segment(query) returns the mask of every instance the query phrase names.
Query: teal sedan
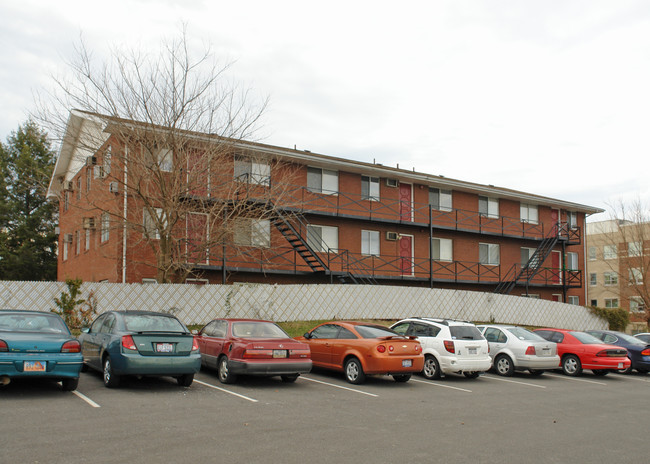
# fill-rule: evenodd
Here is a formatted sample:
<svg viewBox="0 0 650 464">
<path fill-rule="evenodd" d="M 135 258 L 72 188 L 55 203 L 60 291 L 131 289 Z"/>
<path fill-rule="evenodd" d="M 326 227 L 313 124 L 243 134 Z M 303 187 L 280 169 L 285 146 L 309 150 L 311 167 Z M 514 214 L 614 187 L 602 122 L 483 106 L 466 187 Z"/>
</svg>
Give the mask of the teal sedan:
<svg viewBox="0 0 650 464">
<path fill-rule="evenodd" d="M 48 378 L 61 381 L 63 391 L 73 391 L 78 387 L 79 373 L 82 367 L 82 356 L 80 350 L 80 343 L 72 336 L 70 331 L 61 317 L 53 313 L 23 310 L 0 310 L 0 384 L 8 384 L 12 378 Z"/>
<path fill-rule="evenodd" d="M 92 368 L 102 373 L 105 386 L 110 388 L 119 386 L 122 376 L 170 376 L 175 378 L 180 386 L 191 386 L 195 374 L 200 370 L 201 360 L 198 343 L 188 329 L 174 316 L 164 313 L 140 311 L 109 311 L 96 318 L 89 328 L 84 328 L 79 338 L 85 368 Z"/>
</svg>

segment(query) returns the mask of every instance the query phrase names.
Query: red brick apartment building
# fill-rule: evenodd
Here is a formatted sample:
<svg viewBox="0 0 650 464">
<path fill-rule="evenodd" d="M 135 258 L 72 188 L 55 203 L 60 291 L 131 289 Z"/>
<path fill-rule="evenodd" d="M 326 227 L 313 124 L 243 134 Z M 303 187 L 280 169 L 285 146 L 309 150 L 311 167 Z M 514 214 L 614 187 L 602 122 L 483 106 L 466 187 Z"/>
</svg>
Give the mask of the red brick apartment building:
<svg viewBox="0 0 650 464">
<path fill-rule="evenodd" d="M 192 170 L 210 173 L 210 179 L 188 193 L 197 206 L 174 231 L 186 237 L 186 250 L 195 238 L 210 236 L 214 219 L 200 207 L 225 196 L 230 202 L 255 202 L 264 192 L 267 215 L 242 222 L 216 241 L 184 256 L 191 272 L 183 281 L 197 283 L 263 282 L 268 283 L 335 283 L 403 285 L 508 293 L 579 304 L 587 304 L 584 284 L 585 254 L 583 235 L 586 215 L 602 212 L 598 208 L 489 185 L 482 185 L 429 174 L 268 145 L 231 140 L 219 140 L 230 150 L 225 162 L 203 163 L 198 170 L 189 155 L 181 162 L 175 151 L 158 145 L 158 166 L 169 179 L 191 177 Z M 112 127 L 111 119 L 73 110 L 50 186 L 50 194 L 60 200 L 60 222 L 58 278 L 79 277 L 86 281 L 129 282 L 151 282 L 157 278 L 156 259 L 148 244 L 157 240 L 155 235 L 145 244 L 142 240 L 148 221 L 143 198 L 132 193 L 137 187 L 128 179 L 134 169 L 120 158 L 136 161 L 142 152 L 135 141 Z M 83 143 L 91 132 L 100 137 L 93 144 Z M 201 138 L 212 141 L 206 134 L 185 133 L 188 138 Z M 216 178 L 230 182 L 229 188 L 217 187 Z M 141 229 L 126 226 L 126 222 L 143 225 Z"/>
</svg>

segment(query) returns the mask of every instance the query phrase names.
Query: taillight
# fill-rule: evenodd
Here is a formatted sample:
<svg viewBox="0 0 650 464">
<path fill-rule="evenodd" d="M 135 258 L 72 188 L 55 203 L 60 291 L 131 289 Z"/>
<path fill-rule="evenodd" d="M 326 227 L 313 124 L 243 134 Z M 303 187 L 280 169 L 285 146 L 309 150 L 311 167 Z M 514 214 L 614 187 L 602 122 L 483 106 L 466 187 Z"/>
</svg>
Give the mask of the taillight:
<svg viewBox="0 0 650 464">
<path fill-rule="evenodd" d="M 195 351 L 199 350 L 199 348 L 198 341 L 196 337 L 193 337 L 193 340 L 192 347 L 191 351 Z"/>
<path fill-rule="evenodd" d="M 446 350 L 450 353 L 455 353 L 455 345 L 453 341 L 444 340 L 444 346 Z"/>
<path fill-rule="evenodd" d="M 420 351 L 421 347 L 418 343 L 415 347 L 415 351 L 418 352 Z"/>
<path fill-rule="evenodd" d="M 62 345 L 61 352 L 64 353 L 77 353 L 81 352 L 80 343 L 76 340 L 71 340 L 66 342 Z"/>
<path fill-rule="evenodd" d="M 621 351 L 617 350 L 602 350 L 596 354 L 597 357 L 623 357 L 627 355 Z"/>
<path fill-rule="evenodd" d="M 122 347 L 128 350 L 135 351 L 137 351 L 137 348 L 131 335 L 124 335 L 126 336 L 122 336 L 121 343 Z"/>
<path fill-rule="evenodd" d="M 650 348 L 644 349 L 641 353 L 642 356 L 650 356 Z M 0 340 L 0 352 L 1 350 L 1 344 L 2 342 Z"/>
<path fill-rule="evenodd" d="M 252 358 L 273 358 L 273 349 L 246 349 L 243 354 L 243 358 L 251 359 Z"/>
<path fill-rule="evenodd" d="M 536 350 L 534 346 L 529 346 L 526 351 L 525 354 L 526 355 L 536 355 Z"/>
<path fill-rule="evenodd" d="M 394 350 L 394 346 L 390 345 L 388 348 L 390 352 L 393 352 Z"/>
<path fill-rule="evenodd" d="M 386 347 L 383 345 L 378 345 L 376 348 L 379 353 L 384 353 L 386 351 Z"/>
<path fill-rule="evenodd" d="M 307 350 L 290 350 L 289 352 L 291 357 L 307 358 L 310 357 L 310 349 L 305 349 Z"/>
<path fill-rule="evenodd" d="M 8 351 L 8 347 L 5 341 L 1 340 L 0 341 L 0 352 L 6 352 Z"/>
</svg>

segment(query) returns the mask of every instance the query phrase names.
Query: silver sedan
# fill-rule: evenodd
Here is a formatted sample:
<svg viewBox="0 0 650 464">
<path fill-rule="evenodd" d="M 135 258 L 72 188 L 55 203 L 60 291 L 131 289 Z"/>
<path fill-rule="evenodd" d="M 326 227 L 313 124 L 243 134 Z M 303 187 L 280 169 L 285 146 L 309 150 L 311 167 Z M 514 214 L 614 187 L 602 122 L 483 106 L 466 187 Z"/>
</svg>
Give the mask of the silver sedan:
<svg viewBox="0 0 650 464">
<path fill-rule="evenodd" d="M 482 325 L 478 327 L 488 341 L 490 354 L 493 361 L 493 366 L 497 374 L 504 376 L 512 376 L 516 370 L 527 370 L 533 375 L 540 375 L 546 370 L 559 368 L 560 358 L 557 353 L 557 345 L 524 328 L 506 325 Z"/>
</svg>

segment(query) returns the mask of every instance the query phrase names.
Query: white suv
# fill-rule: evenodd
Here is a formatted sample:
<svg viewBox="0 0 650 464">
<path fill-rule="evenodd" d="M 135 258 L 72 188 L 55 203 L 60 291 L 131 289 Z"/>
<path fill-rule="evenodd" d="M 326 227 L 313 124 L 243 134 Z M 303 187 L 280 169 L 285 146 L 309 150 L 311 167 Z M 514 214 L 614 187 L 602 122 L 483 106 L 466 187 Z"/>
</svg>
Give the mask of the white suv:
<svg viewBox="0 0 650 464">
<path fill-rule="evenodd" d="M 481 373 L 490 369 L 492 362 L 489 354 L 488 343 L 475 325 L 469 322 L 446 319 L 420 318 L 409 318 L 400 321 L 391 326 L 391 329 L 403 335 L 414 336 L 420 341 L 425 359 L 423 374 L 427 379 L 439 379 L 442 374 L 463 374 L 469 378 L 476 378 Z"/>
</svg>

